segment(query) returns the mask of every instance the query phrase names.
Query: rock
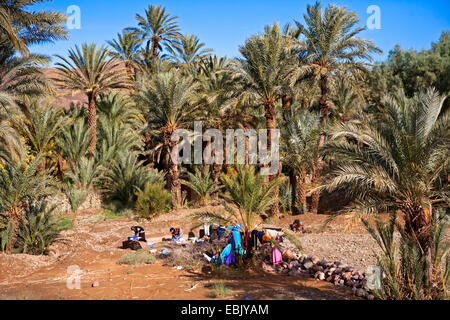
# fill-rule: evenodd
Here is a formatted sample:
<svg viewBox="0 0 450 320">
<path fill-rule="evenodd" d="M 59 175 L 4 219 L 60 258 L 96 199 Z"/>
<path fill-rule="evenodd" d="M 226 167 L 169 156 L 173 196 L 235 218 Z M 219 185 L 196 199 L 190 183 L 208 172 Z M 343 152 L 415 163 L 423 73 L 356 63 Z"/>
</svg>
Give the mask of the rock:
<svg viewBox="0 0 450 320">
<path fill-rule="evenodd" d="M 320 261 L 318 257 L 314 256 L 312 256 L 310 260 L 311 260 L 313 264 L 316 264 Z"/>
<path fill-rule="evenodd" d="M 309 269 L 313 267 L 314 264 L 313 263 L 311 260 L 306 260 L 303 264 L 303 265 L 305 269 Z"/>
<path fill-rule="evenodd" d="M 274 268 L 271 266 L 263 262 L 262 265 L 262 269 L 266 272 L 274 272 Z"/>
<path fill-rule="evenodd" d="M 325 279 L 325 274 L 323 272 L 317 271 L 314 276 L 314 278 L 315 278 L 322 281 Z"/>
<path fill-rule="evenodd" d="M 282 253 L 283 258 L 287 260 L 290 260 L 295 258 L 294 252 L 290 249 L 289 248 L 285 250 Z"/>
<path fill-rule="evenodd" d="M 312 268 L 315 272 L 320 271 L 322 272 L 323 271 L 323 267 L 317 264 L 315 264 Z"/>
<path fill-rule="evenodd" d="M 94 281 L 91 286 L 94 287 L 99 287 L 99 282 L 98 281 Z"/>
<path fill-rule="evenodd" d="M 364 289 L 360 288 L 361 289 L 357 289 L 356 294 L 356 296 L 361 297 L 365 297 L 367 293 L 366 292 Z"/>
<path fill-rule="evenodd" d="M 332 281 L 332 277 L 330 276 L 329 275 L 326 279 L 327 282 L 331 282 Z"/>
<path fill-rule="evenodd" d="M 297 267 L 298 267 L 299 264 L 298 261 L 293 261 L 289 262 L 289 270 L 291 270 Z"/>
<path fill-rule="evenodd" d="M 339 280 L 338 284 L 342 286 L 344 286 L 345 282 L 342 278 L 341 280 Z"/>
<path fill-rule="evenodd" d="M 325 268 L 326 267 L 327 267 L 328 262 L 324 259 L 322 259 L 322 260 L 318 262 L 318 266 L 319 265 Z"/>
<path fill-rule="evenodd" d="M 351 280 L 352 276 L 351 272 L 345 272 L 343 273 L 342 274 L 342 278 L 345 280 Z"/>
<path fill-rule="evenodd" d="M 369 293 L 366 297 L 366 299 L 370 300 L 374 300 L 375 299 L 374 295 L 370 294 Z"/>
</svg>

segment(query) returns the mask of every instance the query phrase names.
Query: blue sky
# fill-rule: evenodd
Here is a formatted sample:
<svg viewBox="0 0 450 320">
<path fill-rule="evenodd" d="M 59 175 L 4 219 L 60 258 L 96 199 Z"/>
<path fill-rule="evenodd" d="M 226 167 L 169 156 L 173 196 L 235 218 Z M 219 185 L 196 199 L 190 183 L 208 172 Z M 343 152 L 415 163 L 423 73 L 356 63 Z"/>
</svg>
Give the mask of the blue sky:
<svg viewBox="0 0 450 320">
<path fill-rule="evenodd" d="M 66 13 L 68 6 L 77 5 L 81 11 L 81 29 L 70 30 L 70 40 L 31 47 L 32 51 L 50 55 L 58 54 L 66 55 L 69 48 L 87 42 L 105 43 L 116 36 L 123 28 L 136 25 L 136 13 L 144 14 L 144 10 L 151 4 L 165 6 L 168 12 L 178 16 L 182 33 L 195 34 L 210 48 L 220 55 L 231 57 L 238 56 L 238 48 L 248 37 L 263 30 L 265 25 L 278 22 L 282 25 L 295 19 L 302 23 L 307 4 L 313 4 L 315 0 L 304 1 L 300 0 L 229 0 L 225 1 L 205 0 L 162 0 L 155 2 L 144 0 L 55 0 L 55 1 L 38 5 L 32 8 L 54 9 Z M 330 3 L 346 6 L 351 11 L 355 11 L 361 20 L 361 24 L 365 24 L 370 15 L 366 12 L 369 5 L 377 5 L 381 12 L 381 29 L 367 30 L 361 33 L 361 36 L 374 41 L 379 48 L 383 50 L 383 54 L 375 57 L 378 61 L 386 59 L 389 51 L 398 43 L 404 49 L 414 48 L 418 50 L 431 47 L 431 42 L 437 42 L 443 29 L 450 30 L 450 1 L 446 0 L 427 1 L 409 0 L 390 1 L 374 0 L 345 0 L 323 1 L 324 6 Z"/>
</svg>

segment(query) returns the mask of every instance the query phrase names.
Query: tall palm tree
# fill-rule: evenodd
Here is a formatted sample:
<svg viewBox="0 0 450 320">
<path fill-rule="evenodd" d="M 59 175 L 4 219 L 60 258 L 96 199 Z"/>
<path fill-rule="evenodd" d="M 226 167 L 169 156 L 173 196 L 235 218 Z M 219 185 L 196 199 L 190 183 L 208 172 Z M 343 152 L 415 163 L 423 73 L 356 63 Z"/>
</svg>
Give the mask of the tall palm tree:
<svg viewBox="0 0 450 320">
<path fill-rule="evenodd" d="M 333 80 L 333 74 L 338 72 L 352 76 L 355 76 L 363 72 L 367 71 L 368 62 L 372 61 L 371 53 L 382 53 L 371 41 L 356 37 L 366 26 L 356 27 L 356 24 L 360 21 L 355 12 L 348 12 L 346 7 L 338 7 L 332 4 L 328 5 L 323 12 L 322 7 L 320 2 L 316 2 L 313 6 L 307 5 L 307 14 L 304 14 L 305 26 L 295 20 L 297 26 L 304 38 L 303 44 L 304 49 L 307 53 L 303 60 L 310 66 L 310 71 L 319 82 L 321 93 L 321 97 L 319 103 L 322 125 L 325 125 L 330 113 L 329 109 L 330 105 L 328 96 L 329 92 L 329 82 Z M 317 213 L 320 194 L 315 193 L 313 196 L 312 212 Z M 323 160 L 320 156 L 317 162 L 316 174 L 320 175 L 323 165 Z M 319 147 L 323 146 L 326 134 L 322 133 L 318 141 Z"/>
<path fill-rule="evenodd" d="M 143 40 L 147 40 L 147 47 L 151 42 L 151 55 L 154 60 L 158 59 L 160 51 L 165 47 L 169 52 L 173 52 L 173 48 L 178 47 L 178 40 L 180 36 L 178 24 L 176 20 L 179 17 L 166 13 L 166 9 L 161 6 L 155 6 L 151 5 L 146 11 L 144 16 L 137 14 L 136 18 L 138 22 L 138 28 L 128 28 L 127 30 L 131 31 Z"/>
<path fill-rule="evenodd" d="M 49 0 L 38 1 L 34 0 L 20 0 L 22 1 L 0 0 L 0 44 L 9 43 L 13 45 L 14 49 L 19 51 L 24 55 L 29 55 L 28 45 L 33 44 L 37 44 L 62 39 L 67 39 L 67 32 L 64 26 L 67 18 L 65 15 L 55 11 L 42 10 L 38 11 L 28 11 L 28 7 L 39 2 L 45 2 Z"/>
<path fill-rule="evenodd" d="M 136 63 L 139 58 L 141 48 L 142 40 L 137 38 L 136 35 L 129 31 L 123 30 L 122 34 L 118 33 L 117 38 L 107 43 L 112 47 L 113 51 L 109 54 L 116 59 L 123 61 L 125 65 L 129 78 L 134 80 L 134 76 L 136 68 Z"/>
<path fill-rule="evenodd" d="M 356 24 L 360 21 L 355 12 L 348 12 L 346 7 L 337 7 L 331 3 L 323 13 L 320 1 L 313 6 L 307 5 L 307 14 L 304 14 L 305 26 L 299 22 L 295 21 L 299 30 L 304 37 L 303 45 L 307 54 L 303 59 L 309 64 L 311 71 L 319 81 L 321 92 L 321 98 L 319 102 L 319 106 L 322 114 L 322 123 L 326 120 L 329 115 L 329 106 L 328 95 L 329 81 L 332 80 L 333 74 L 340 70 L 343 73 L 355 75 L 367 71 L 368 63 L 372 62 L 371 53 L 381 53 L 381 50 L 377 48 L 373 42 L 356 36 L 365 29 L 366 26 L 356 27 Z"/>
<path fill-rule="evenodd" d="M 286 122 L 282 135 L 281 154 L 283 163 L 294 169 L 297 175 L 297 181 L 291 181 L 291 185 L 293 194 L 292 198 L 293 208 L 298 208 L 302 214 L 307 213 L 307 204 L 306 200 L 307 192 L 307 187 L 306 178 L 308 173 L 314 170 L 314 165 L 318 155 L 317 141 L 320 131 L 320 115 L 312 111 L 302 109 L 301 105 L 294 105 L 290 114 L 286 116 Z"/>
<path fill-rule="evenodd" d="M 230 121 L 231 110 L 238 101 L 238 96 L 237 85 L 230 67 L 230 60 L 215 55 L 205 59 L 201 65 L 201 72 L 198 76 L 201 94 L 203 98 L 203 103 L 202 114 L 200 118 L 204 122 L 206 127 L 211 128 L 215 128 L 222 131 Z M 214 163 L 212 176 L 215 183 L 219 182 L 220 175 L 223 165 Z M 217 152 L 214 149 L 210 151 L 214 156 Z M 207 168 L 205 164 L 203 171 Z"/>
<path fill-rule="evenodd" d="M 192 77 L 183 75 L 180 71 L 173 70 L 169 72 L 159 73 L 155 75 L 145 75 L 137 80 L 135 91 L 135 95 L 136 103 L 147 108 L 148 127 L 153 135 L 159 136 L 162 140 L 162 145 L 164 149 L 168 169 L 166 177 L 167 188 L 171 191 L 176 205 L 181 205 L 181 187 L 179 179 L 179 166 L 171 156 L 172 151 L 178 142 L 171 141 L 171 137 L 175 130 L 182 128 L 187 128 L 192 125 L 195 113 L 198 109 L 198 100 L 197 93 L 199 85 Z"/>
<path fill-rule="evenodd" d="M 186 34 L 181 36 L 179 40 L 179 47 L 176 47 L 174 54 L 172 58 L 176 63 L 184 68 L 188 72 L 192 74 L 198 73 L 200 66 L 200 62 L 204 61 L 210 55 L 213 50 L 212 49 L 204 48 L 205 44 L 201 42 L 197 36 L 193 35 Z"/>
<path fill-rule="evenodd" d="M 387 103 L 377 116 L 378 122 L 361 114 L 360 120 L 341 124 L 332 133 L 331 139 L 325 146 L 326 153 L 333 156 L 335 163 L 334 167 L 323 183 L 323 188 L 330 191 L 342 188 L 355 199 L 351 205 L 341 212 L 355 219 L 379 212 L 394 212 L 398 210 L 402 212 L 405 224 L 405 230 L 420 250 L 420 256 L 429 258 L 432 247 L 433 212 L 440 206 L 448 207 L 450 203 L 448 182 L 441 177 L 448 175 L 450 167 L 450 114 L 447 112 L 440 116 L 444 99 L 432 88 L 410 99 L 401 94 L 386 98 Z"/>
<path fill-rule="evenodd" d="M 88 123 L 91 130 L 90 146 L 91 152 L 95 152 L 96 144 L 96 132 L 97 120 L 96 99 L 99 95 L 115 89 L 124 89 L 130 87 L 130 82 L 123 68 L 119 64 L 121 62 L 113 58 L 109 57 L 110 52 L 102 46 L 100 48 L 93 44 L 83 44 L 81 49 L 77 46 L 69 51 L 68 59 L 58 55 L 57 56 L 62 62 L 56 63 L 56 68 L 58 72 L 58 76 L 54 79 L 61 88 L 84 93 L 88 99 Z"/>
<path fill-rule="evenodd" d="M 298 65 L 296 48 L 290 42 L 292 38 L 284 36 L 280 29 L 278 24 L 271 26 L 266 26 L 263 34 L 254 36 L 247 40 L 244 46 L 239 47 L 242 58 L 237 59 L 237 75 L 244 84 L 244 89 L 243 96 L 254 103 L 264 106 L 265 111 L 266 125 L 268 132 L 268 146 L 270 149 L 271 141 L 272 131 L 277 129 L 276 106 L 277 103 L 285 93 L 286 87 L 293 85 L 298 74 Z M 279 213 L 277 201 L 271 208 L 271 215 Z M 276 179 L 277 175 L 271 175 L 270 179 Z M 277 189 L 274 196 L 277 196 Z"/>
</svg>

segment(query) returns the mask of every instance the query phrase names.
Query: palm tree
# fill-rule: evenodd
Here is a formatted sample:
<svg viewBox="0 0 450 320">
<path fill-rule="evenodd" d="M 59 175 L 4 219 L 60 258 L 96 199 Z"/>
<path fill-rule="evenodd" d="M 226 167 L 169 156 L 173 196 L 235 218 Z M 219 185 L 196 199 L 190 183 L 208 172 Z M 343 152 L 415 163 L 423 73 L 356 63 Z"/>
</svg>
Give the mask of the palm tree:
<svg viewBox="0 0 450 320">
<path fill-rule="evenodd" d="M 303 110 L 301 106 L 295 106 L 286 118 L 285 128 L 282 132 L 281 156 L 284 163 L 295 170 L 297 176 L 297 183 L 291 180 L 291 185 L 293 194 L 292 199 L 293 203 L 292 208 L 296 207 L 300 209 L 300 213 L 307 213 L 307 204 L 306 199 L 307 191 L 306 178 L 308 173 L 314 170 L 314 165 L 318 155 L 317 141 L 320 131 L 320 115 L 315 112 L 307 110 Z"/>
<path fill-rule="evenodd" d="M 27 11 L 28 7 L 39 2 L 45 2 L 49 0 L 40 1 L 32 0 L 23 0 L 19 1 L 1 0 L 0 3 L 0 44 L 2 45 L 7 42 L 12 44 L 15 50 L 19 51 L 24 55 L 29 55 L 28 45 L 33 44 L 37 44 L 62 39 L 67 39 L 67 32 L 64 26 L 67 18 L 64 14 L 54 11 L 40 10 L 42 11 Z"/>
<path fill-rule="evenodd" d="M 141 48 L 142 40 L 137 38 L 136 35 L 129 31 L 123 30 L 121 35 L 119 32 L 116 39 L 107 42 L 112 47 L 113 51 L 109 54 L 117 60 L 120 60 L 124 62 L 128 75 L 130 79 L 134 79 L 134 76 L 136 68 L 136 64 L 139 57 Z"/>
<path fill-rule="evenodd" d="M 58 72 L 58 77 L 54 79 L 61 88 L 84 93 L 88 99 L 88 123 L 91 130 L 90 147 L 92 154 L 96 148 L 97 120 L 96 99 L 99 95 L 115 89 L 122 89 L 129 88 L 130 83 L 124 71 L 120 66 L 119 61 L 112 58 L 108 58 L 110 52 L 103 47 L 97 47 L 97 44 L 91 44 L 83 44 L 81 49 L 77 46 L 69 51 L 68 59 L 58 55 L 56 56 L 63 61 L 56 63 L 56 68 Z"/>
<path fill-rule="evenodd" d="M 42 160 L 39 156 L 28 163 L 21 162 L 19 163 L 6 163 L 4 169 L 0 170 L 0 209 L 1 215 L 6 217 L 8 221 L 11 221 L 14 227 L 11 240 L 9 245 L 8 252 L 11 253 L 16 242 L 20 224 L 20 222 L 24 215 L 24 208 L 27 203 L 34 199 L 40 199 L 50 195 L 54 185 L 52 177 L 45 171 L 38 173 L 37 168 Z"/>
<path fill-rule="evenodd" d="M 193 190 L 197 194 L 200 206 L 204 206 L 208 205 L 210 198 L 211 194 L 217 192 L 220 188 L 212 178 L 209 170 L 202 175 L 202 172 L 196 167 L 194 173 L 188 172 L 188 180 L 183 180 L 182 184 L 187 186 Z"/>
<path fill-rule="evenodd" d="M 18 131 L 13 125 L 14 121 L 23 115 L 13 99 L 10 95 L 0 92 L 0 160 L 5 161 L 9 160 L 15 162 L 24 160 L 26 156 L 25 145 L 22 137 Z"/>
<path fill-rule="evenodd" d="M 338 72 L 349 75 L 354 77 L 363 72 L 367 72 L 367 65 L 366 61 L 372 62 L 371 53 L 382 53 L 371 41 L 356 37 L 365 27 L 356 27 L 356 24 L 360 21 L 355 12 L 348 12 L 345 7 L 337 7 L 331 3 L 323 13 L 320 1 L 316 2 L 313 6 L 307 5 L 307 14 L 304 14 L 305 26 L 295 20 L 297 26 L 304 38 L 303 44 L 304 49 L 307 53 L 303 60 L 310 66 L 310 71 L 319 82 L 321 93 L 321 97 L 319 101 L 319 107 L 322 116 L 321 121 L 324 126 L 330 113 L 330 106 L 328 97 L 329 81 L 332 81 L 333 74 Z M 316 193 L 313 196 L 312 213 L 317 213 L 319 198 L 320 195 Z M 323 166 L 323 160 L 320 156 L 317 162 L 316 174 L 319 175 Z M 326 134 L 322 133 L 318 141 L 319 147 L 323 146 Z"/>
<path fill-rule="evenodd" d="M 178 47 L 178 40 L 180 37 L 179 28 L 176 20 L 178 17 L 166 13 L 166 9 L 161 6 L 151 6 L 145 11 L 145 17 L 139 14 L 135 15 L 138 22 L 138 28 L 128 28 L 127 30 L 131 31 L 143 40 L 147 40 L 147 47 L 151 42 L 151 55 L 155 61 L 159 56 L 159 51 L 161 51 L 164 45 L 169 52 L 173 52 L 173 48 Z"/>
<path fill-rule="evenodd" d="M 42 71 L 42 67 L 46 65 L 50 60 L 48 57 L 36 54 L 31 54 L 25 57 L 17 57 L 13 47 L 9 44 L 4 45 L 0 45 L 0 93 L 7 94 L 11 96 L 17 103 L 22 104 L 24 97 L 38 96 L 51 91 L 51 83 L 45 76 Z"/>
<path fill-rule="evenodd" d="M 87 125 L 85 120 L 81 118 L 75 120 L 72 124 L 65 128 L 63 128 L 56 140 L 56 144 L 61 153 L 65 160 L 69 162 L 71 166 L 75 166 L 81 159 L 83 157 L 87 156 L 89 148 L 90 138 L 90 130 Z"/>
<path fill-rule="evenodd" d="M 215 128 L 222 131 L 231 119 L 231 110 L 238 101 L 237 85 L 230 67 L 230 61 L 226 58 L 215 56 L 210 56 L 204 60 L 201 66 L 201 73 L 197 76 L 201 86 L 201 93 L 203 97 L 203 104 L 201 120 L 205 122 L 205 126 L 209 128 Z M 223 165 L 214 163 L 212 175 L 215 182 L 219 182 L 219 178 Z M 217 150 L 211 150 L 211 152 L 214 156 Z M 240 113 L 241 121 L 244 115 Z M 207 168 L 205 164 L 203 171 Z"/>
<path fill-rule="evenodd" d="M 440 177 L 448 175 L 450 164 L 450 122 L 448 111 L 439 117 L 444 100 L 434 89 L 429 89 L 410 99 L 401 94 L 396 97 L 387 97 L 384 109 L 377 115 L 378 121 L 362 115 L 359 120 L 341 124 L 332 132 L 331 140 L 325 145 L 325 153 L 333 155 L 335 165 L 323 183 L 323 188 L 329 191 L 344 188 L 348 194 L 355 198 L 352 204 L 342 212 L 355 219 L 379 212 L 390 212 L 401 211 L 405 222 L 405 230 L 420 250 L 420 256 L 429 257 L 432 244 L 433 213 L 438 206 L 449 206 L 448 183 Z"/>
<path fill-rule="evenodd" d="M 241 166 L 238 166 L 236 175 L 231 174 L 227 175 L 223 174 L 221 180 L 230 197 L 229 202 L 237 207 L 237 212 L 233 207 L 226 210 L 240 222 L 244 229 L 253 230 L 256 226 L 256 218 L 261 215 L 278 200 L 274 196 L 275 191 L 284 180 L 279 177 L 266 184 L 263 176 L 255 172 L 254 165 L 245 169 Z"/>
<path fill-rule="evenodd" d="M 26 140 L 31 149 L 31 153 L 35 155 L 40 154 L 42 158 L 42 162 L 38 169 L 40 171 L 44 171 L 46 167 L 47 158 L 50 158 L 53 154 L 56 140 L 59 134 L 67 120 L 63 115 L 62 110 L 49 105 L 42 107 L 38 99 L 30 104 L 24 112 L 25 118 L 23 117 L 19 118 L 16 124 L 19 130 Z"/>
<path fill-rule="evenodd" d="M 368 71 L 366 61 L 371 62 L 372 60 L 371 53 L 382 53 L 371 41 L 357 37 L 358 34 L 365 29 L 366 26 L 356 27 L 356 24 L 360 21 L 355 12 L 348 12 L 346 7 L 337 7 L 331 3 L 322 13 L 321 2 L 316 2 L 315 6 L 307 5 L 307 12 L 304 16 L 306 27 L 296 21 L 297 26 L 304 38 L 304 50 L 308 53 L 304 59 L 310 66 L 311 71 L 320 82 L 321 94 L 319 105 L 322 115 L 322 123 L 326 120 L 329 114 L 328 87 L 334 73 L 340 71 L 347 74 L 356 75 L 362 72 Z"/>
<path fill-rule="evenodd" d="M 266 125 L 268 132 L 268 148 L 270 148 L 271 142 L 272 131 L 277 129 L 276 108 L 277 101 L 280 100 L 286 91 L 286 87 L 293 85 L 298 74 L 298 67 L 296 47 L 291 45 L 292 38 L 284 36 L 280 30 L 279 25 L 277 24 L 271 26 L 266 26 L 264 34 L 255 36 L 247 40 L 244 46 L 239 47 L 242 58 L 237 59 L 237 75 L 244 84 L 244 89 L 243 96 L 249 100 L 254 101 L 258 104 L 264 106 L 265 111 Z M 278 204 L 275 202 L 271 209 L 271 215 L 278 214 Z M 272 175 L 270 179 L 276 179 L 277 175 Z M 274 196 L 277 197 L 277 189 Z"/>
<path fill-rule="evenodd" d="M 171 141 L 171 137 L 175 130 L 182 128 L 188 128 L 193 122 L 195 113 L 198 108 L 198 98 L 196 97 L 199 85 L 191 76 L 186 76 L 180 73 L 180 71 L 173 70 L 169 72 L 159 73 L 155 75 L 145 75 L 137 80 L 135 98 L 137 104 L 147 108 L 148 127 L 151 133 L 162 139 L 162 146 L 165 153 L 168 170 L 166 177 L 167 187 L 171 192 L 174 200 L 177 205 L 181 205 L 181 187 L 179 179 L 179 166 L 171 156 L 172 151 L 178 142 Z"/>
<path fill-rule="evenodd" d="M 179 47 L 175 47 L 175 52 L 172 58 L 176 63 L 182 67 L 189 73 L 194 75 L 198 73 L 200 65 L 200 63 L 210 56 L 212 49 L 204 48 L 205 44 L 201 42 L 197 36 L 185 34 L 179 38 Z"/>
</svg>

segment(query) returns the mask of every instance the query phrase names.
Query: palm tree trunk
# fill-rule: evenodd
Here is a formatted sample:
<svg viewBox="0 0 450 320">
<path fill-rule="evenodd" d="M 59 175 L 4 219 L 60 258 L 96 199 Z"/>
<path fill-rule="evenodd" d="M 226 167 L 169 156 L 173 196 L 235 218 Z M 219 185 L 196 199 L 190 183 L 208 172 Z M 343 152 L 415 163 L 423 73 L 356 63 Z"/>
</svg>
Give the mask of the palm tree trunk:
<svg viewBox="0 0 450 320">
<path fill-rule="evenodd" d="M 96 98 L 94 94 L 89 92 L 88 97 L 88 125 L 91 131 L 90 132 L 90 138 L 89 151 L 91 158 L 94 154 L 96 149 L 96 137 L 97 117 L 97 113 L 95 99 Z"/>
<path fill-rule="evenodd" d="M 298 200 L 297 207 L 298 207 L 301 214 L 305 214 L 308 212 L 307 205 L 307 190 L 306 186 L 307 186 L 305 179 L 305 172 L 303 169 L 303 172 L 299 174 L 297 182 L 297 196 Z"/>
<path fill-rule="evenodd" d="M 163 130 L 165 146 L 167 151 L 166 155 L 167 157 L 167 162 L 168 170 L 166 176 L 166 187 L 171 193 L 173 198 L 173 202 L 176 208 L 181 207 L 181 184 L 179 179 L 180 175 L 179 169 L 179 165 L 174 162 L 171 156 L 173 148 L 177 145 L 178 142 L 171 141 L 171 136 L 175 128 L 170 127 L 170 128 L 164 126 Z"/>
<path fill-rule="evenodd" d="M 320 79 L 321 97 L 319 102 L 319 106 L 321 113 L 321 124 L 324 126 L 330 114 L 329 110 L 328 91 L 328 75 L 322 75 Z M 324 164 L 323 159 L 320 155 L 316 163 L 315 174 L 314 179 L 315 184 L 319 184 L 322 170 Z M 313 214 L 317 214 L 319 205 L 320 197 L 320 192 L 314 192 L 311 197 L 311 211 Z M 320 148 L 324 145 L 325 141 L 325 134 L 323 131 L 319 137 L 318 148 Z"/>
<path fill-rule="evenodd" d="M 63 179 L 63 172 L 64 160 L 61 154 L 62 153 L 58 153 L 57 160 L 57 174 L 58 178 L 62 183 Z"/>
<path fill-rule="evenodd" d="M 42 160 L 37 169 L 38 172 L 44 172 L 46 169 L 46 159 L 45 155 L 42 159 Z"/>
<path fill-rule="evenodd" d="M 297 179 L 296 172 L 295 168 L 290 167 L 289 170 L 289 178 L 291 189 L 291 210 L 293 215 L 295 215 L 299 214 L 298 208 L 297 205 Z"/>
<path fill-rule="evenodd" d="M 19 216 L 17 211 L 21 210 L 17 208 L 18 209 L 13 209 L 13 210 L 10 221 L 11 220 L 13 227 L 14 225 L 13 231 L 9 245 L 7 251 L 8 254 L 11 254 L 17 241 L 18 237 L 19 229 L 20 229 L 20 225 L 18 217 Z"/>
<path fill-rule="evenodd" d="M 265 108 L 266 126 L 268 133 L 267 149 L 270 153 L 271 147 L 272 131 L 277 128 L 276 109 L 276 105 L 274 100 L 270 100 L 265 103 Z M 276 200 L 274 204 L 270 208 L 270 216 L 274 216 L 279 214 L 279 203 L 278 199 L 279 195 L 279 186 L 274 191 L 273 196 Z M 269 181 L 272 181 L 278 178 L 278 172 L 276 174 L 269 176 Z M 280 165 L 281 167 L 281 162 Z"/>
<path fill-rule="evenodd" d="M 152 38 L 152 42 L 151 53 L 155 61 L 156 60 L 158 59 L 158 49 L 159 39 L 155 34 Z"/>
<path fill-rule="evenodd" d="M 249 139 L 250 139 L 248 135 L 246 133 L 245 138 L 245 154 L 244 167 L 246 170 L 249 166 L 250 157 L 249 153 L 250 143 Z M 249 129 L 249 127 L 247 123 L 244 127 L 244 132 L 247 133 Z"/>
</svg>

